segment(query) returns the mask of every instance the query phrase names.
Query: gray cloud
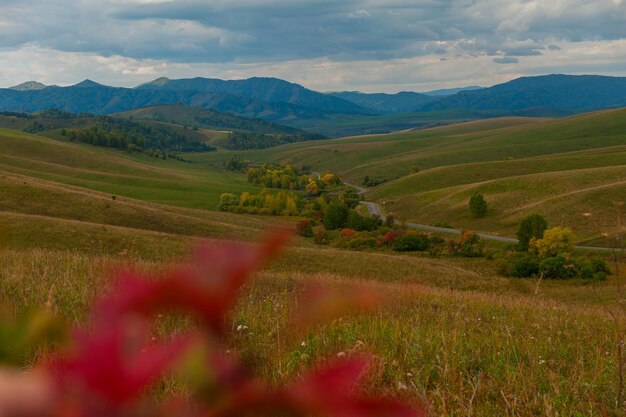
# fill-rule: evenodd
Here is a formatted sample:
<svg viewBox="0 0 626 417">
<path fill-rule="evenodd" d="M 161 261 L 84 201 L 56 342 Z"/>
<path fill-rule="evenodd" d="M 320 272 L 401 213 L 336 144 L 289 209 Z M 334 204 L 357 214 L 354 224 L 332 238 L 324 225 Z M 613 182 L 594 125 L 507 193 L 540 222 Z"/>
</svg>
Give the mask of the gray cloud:
<svg viewBox="0 0 626 417">
<path fill-rule="evenodd" d="M 563 45 L 588 45 L 609 44 L 626 38 L 626 2 L 619 0 L 325 0 L 83 0 L 79 2 L 67 0 L 4 0 L 0 24 L 0 52 L 38 50 L 57 51 L 61 54 L 81 54 L 104 57 L 122 57 L 115 62 L 145 61 L 149 64 L 133 63 L 131 67 L 175 68 L 206 66 L 228 67 L 233 74 L 246 73 L 251 68 L 277 68 L 283 63 L 322 61 L 341 63 L 376 62 L 390 73 L 387 63 L 436 59 L 443 73 L 467 58 L 493 64 L 509 64 L 519 69 L 514 75 L 519 75 L 524 63 L 535 65 L 535 60 L 545 57 L 544 66 L 549 68 L 548 55 L 565 56 Z M 570 56 L 570 61 L 562 64 L 572 66 L 577 57 Z"/>
</svg>

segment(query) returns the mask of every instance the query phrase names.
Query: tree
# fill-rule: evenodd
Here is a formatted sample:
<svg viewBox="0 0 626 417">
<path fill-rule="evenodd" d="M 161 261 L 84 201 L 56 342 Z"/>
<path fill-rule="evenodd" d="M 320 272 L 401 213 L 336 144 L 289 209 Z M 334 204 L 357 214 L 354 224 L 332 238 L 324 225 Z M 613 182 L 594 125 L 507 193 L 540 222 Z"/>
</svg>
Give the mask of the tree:
<svg viewBox="0 0 626 417">
<path fill-rule="evenodd" d="M 353 190 L 349 189 L 343 194 L 341 198 L 343 201 L 345 203 L 352 209 L 356 208 L 360 201 L 361 200 L 360 195 Z"/>
<path fill-rule="evenodd" d="M 335 200 L 328 204 L 324 210 L 324 216 L 323 221 L 324 225 L 327 230 L 335 230 L 341 228 L 346 224 L 349 213 L 349 208 L 344 204 L 336 200 Z"/>
<path fill-rule="evenodd" d="M 562 227 L 556 227 L 545 230 L 542 239 L 531 239 L 530 248 L 535 250 L 541 258 L 554 257 L 561 254 L 566 254 L 572 251 L 574 247 L 575 236 L 570 228 Z"/>
<path fill-rule="evenodd" d="M 538 240 L 543 238 L 545 230 L 547 229 L 547 221 L 541 216 L 537 214 L 531 214 L 523 219 L 520 223 L 518 230 L 516 234 L 520 244 L 518 246 L 520 251 L 528 251 L 530 241 L 534 238 Z"/>
<path fill-rule="evenodd" d="M 230 193 L 222 193 L 220 196 L 220 200 L 219 202 L 218 209 L 222 211 L 228 211 L 231 207 L 235 207 L 239 205 L 240 200 L 241 199 L 234 194 Z"/>
<path fill-rule="evenodd" d="M 306 188 L 305 188 L 308 195 L 313 196 L 318 195 L 319 193 L 319 188 L 316 181 L 311 180 L 306 186 Z"/>
<path fill-rule="evenodd" d="M 485 217 L 487 213 L 488 206 L 485 200 L 483 195 L 477 192 L 471 196 L 469 203 L 469 207 L 473 217 L 480 218 Z"/>
</svg>

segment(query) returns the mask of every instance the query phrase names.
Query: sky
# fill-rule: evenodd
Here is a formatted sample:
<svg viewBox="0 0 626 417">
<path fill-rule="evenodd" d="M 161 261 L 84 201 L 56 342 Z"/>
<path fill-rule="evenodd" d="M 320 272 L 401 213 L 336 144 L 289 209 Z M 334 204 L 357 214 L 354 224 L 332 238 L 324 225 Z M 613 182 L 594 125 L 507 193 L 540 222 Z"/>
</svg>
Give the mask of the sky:
<svg viewBox="0 0 626 417">
<path fill-rule="evenodd" d="M 418 91 L 474 85 L 489 86 L 519 77 L 555 73 L 626 76 L 626 0 L 186 0 L 0 0 L 0 87 L 8 87 L 31 79 L 47 84 L 70 85 L 88 78 L 104 84 L 130 87 L 162 76 L 172 78 L 205 77 L 231 79 L 265 76 L 282 78 L 319 91 L 347 91 L 380 92 Z"/>
</svg>

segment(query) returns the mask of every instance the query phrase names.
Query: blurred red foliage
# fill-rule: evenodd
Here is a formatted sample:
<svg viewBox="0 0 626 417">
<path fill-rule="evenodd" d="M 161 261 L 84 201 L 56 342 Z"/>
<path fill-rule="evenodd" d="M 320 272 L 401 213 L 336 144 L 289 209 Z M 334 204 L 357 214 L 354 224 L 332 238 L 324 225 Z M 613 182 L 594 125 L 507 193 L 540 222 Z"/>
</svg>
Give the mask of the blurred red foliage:
<svg viewBox="0 0 626 417">
<path fill-rule="evenodd" d="M 225 331 L 226 317 L 236 301 L 242 287 L 256 270 L 280 250 L 289 237 L 289 232 L 279 231 L 269 236 L 263 245 L 255 246 L 231 243 L 219 246 L 205 246 L 198 249 L 193 265 L 178 268 L 162 277 L 143 276 L 133 272 L 122 274 L 110 294 L 95 306 L 88 329 L 76 331 L 68 349 L 46 363 L 38 373 L 30 375 L 24 389 L 17 383 L 24 377 L 0 371 L 0 415 L 4 417 L 23 416 L 111 417 L 170 416 L 210 417 L 227 416 L 335 416 L 348 417 L 371 416 L 421 416 L 426 414 L 423 407 L 394 400 L 360 395 L 356 385 L 369 367 L 365 358 L 350 358 L 321 365 L 302 375 L 294 382 L 278 389 L 271 389 L 230 356 L 226 355 L 220 343 Z M 200 325 L 193 331 L 164 340 L 150 339 L 150 330 L 159 315 L 172 311 L 184 312 L 195 317 Z M 149 390 L 164 376 L 190 357 L 196 366 L 188 380 L 191 385 L 185 395 L 162 398 Z M 342 298 L 317 289 L 310 292 L 309 303 L 304 303 L 302 323 L 315 322 L 311 317 L 342 309 Z M 346 308 L 375 305 L 375 299 L 362 292 L 357 298 L 344 298 Z"/>
</svg>

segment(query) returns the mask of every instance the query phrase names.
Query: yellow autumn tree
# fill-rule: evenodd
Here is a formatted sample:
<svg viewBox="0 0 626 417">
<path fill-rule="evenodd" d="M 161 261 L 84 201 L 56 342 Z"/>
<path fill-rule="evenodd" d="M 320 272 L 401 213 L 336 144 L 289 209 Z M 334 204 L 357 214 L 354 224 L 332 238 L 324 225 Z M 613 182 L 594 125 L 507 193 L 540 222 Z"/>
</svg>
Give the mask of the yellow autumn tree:
<svg viewBox="0 0 626 417">
<path fill-rule="evenodd" d="M 322 175 L 321 179 L 325 184 L 329 185 L 334 183 L 335 181 L 335 175 L 331 173 L 324 173 L 326 174 Z"/>
<path fill-rule="evenodd" d="M 306 191 L 308 195 L 313 196 L 318 194 L 319 193 L 319 189 L 317 184 L 315 181 L 310 181 L 307 185 L 306 187 Z"/>
<path fill-rule="evenodd" d="M 535 251 L 542 258 L 555 256 L 561 254 L 571 252 L 574 248 L 575 237 L 573 232 L 570 228 L 564 227 L 556 227 L 545 230 L 545 231 L 542 239 L 532 239 L 529 246 L 531 251 Z"/>
</svg>

